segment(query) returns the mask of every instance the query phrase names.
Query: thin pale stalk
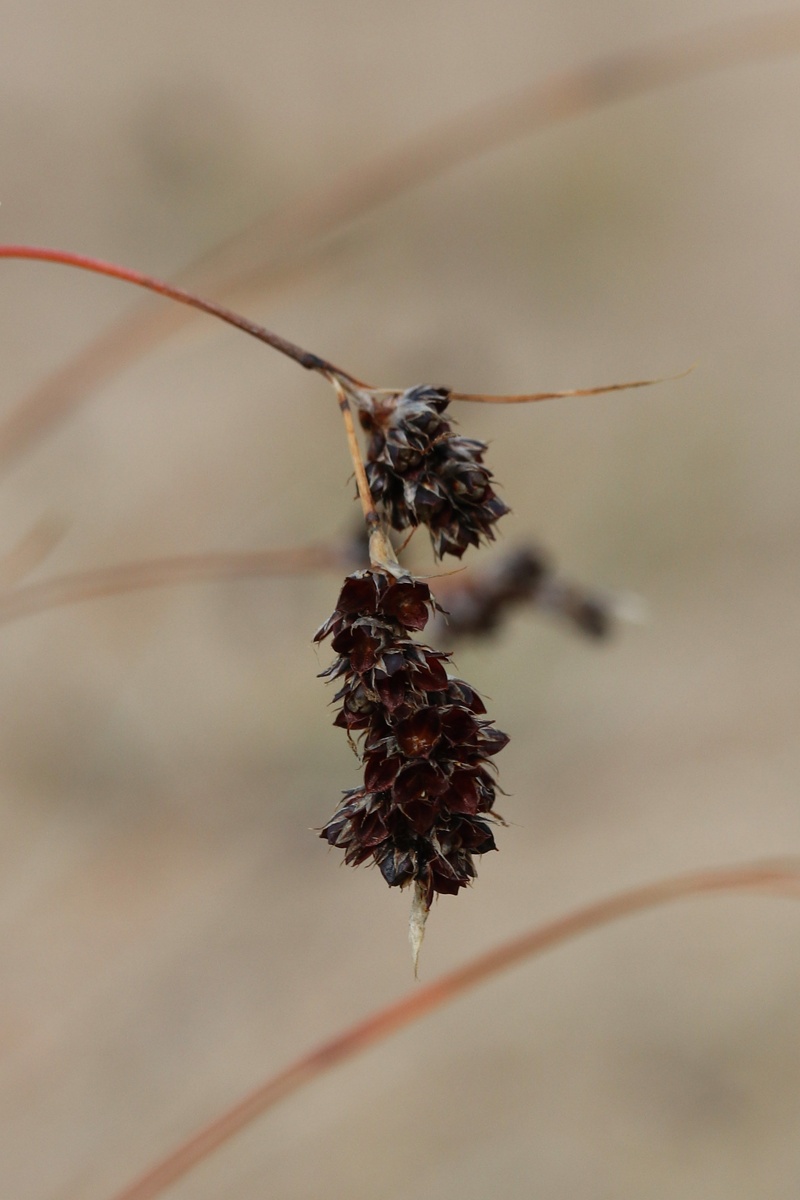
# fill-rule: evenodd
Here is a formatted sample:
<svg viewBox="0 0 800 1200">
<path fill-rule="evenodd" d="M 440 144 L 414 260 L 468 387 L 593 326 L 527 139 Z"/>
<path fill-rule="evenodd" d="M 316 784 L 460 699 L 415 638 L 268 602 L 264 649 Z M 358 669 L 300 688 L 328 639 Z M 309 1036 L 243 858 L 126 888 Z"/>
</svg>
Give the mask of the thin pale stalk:
<svg viewBox="0 0 800 1200">
<path fill-rule="evenodd" d="M 345 549 L 322 545 L 305 547 L 255 551 L 205 553 L 130 562 L 47 579 L 0 593 L 0 625 L 20 618 L 85 601 L 147 589 L 191 583 L 283 575 L 303 574 L 346 566 L 350 557 Z"/>
<path fill-rule="evenodd" d="M 694 366 L 677 374 L 659 378 L 624 382 L 586 388 L 519 394 L 477 394 L 449 391 L 449 400 L 482 403 L 515 404 L 531 403 L 556 399 L 575 397 L 584 397 L 654 386 L 660 383 L 678 380 L 684 378 L 696 368 Z"/>
<path fill-rule="evenodd" d="M 589 931 L 628 916 L 696 895 L 754 890 L 800 900 L 800 862 L 777 863 L 755 863 L 708 869 L 662 880 L 625 891 L 573 911 L 494 948 L 426 986 L 416 988 L 406 996 L 328 1040 L 264 1082 L 114 1196 L 113 1200 L 153 1200 L 270 1108 L 339 1063 L 344 1062 L 508 968 Z"/>
<path fill-rule="evenodd" d="M 558 73 L 498 100 L 486 102 L 428 130 L 355 170 L 344 171 L 330 186 L 290 200 L 288 204 L 258 220 L 199 259 L 181 278 L 224 296 L 258 281 L 261 287 L 285 282 L 306 264 L 299 252 L 310 242 L 331 233 L 404 192 L 510 140 L 593 110 L 710 72 L 748 62 L 794 54 L 800 46 L 800 13 L 788 11 L 721 24 L 700 32 L 603 57 Z M 165 314 L 146 308 L 122 319 L 39 385 L 0 424 L 0 462 L 9 462 L 81 403 L 95 389 L 146 350 L 152 349 L 181 325 L 178 312 Z"/>
<path fill-rule="evenodd" d="M 339 380 L 335 377 L 330 377 L 338 397 L 359 496 L 369 536 L 369 557 L 372 565 L 395 573 L 398 568 L 398 562 L 392 546 L 384 530 L 382 521 L 376 507 L 369 485 L 363 459 L 357 437 L 350 404 L 347 393 Z"/>
</svg>

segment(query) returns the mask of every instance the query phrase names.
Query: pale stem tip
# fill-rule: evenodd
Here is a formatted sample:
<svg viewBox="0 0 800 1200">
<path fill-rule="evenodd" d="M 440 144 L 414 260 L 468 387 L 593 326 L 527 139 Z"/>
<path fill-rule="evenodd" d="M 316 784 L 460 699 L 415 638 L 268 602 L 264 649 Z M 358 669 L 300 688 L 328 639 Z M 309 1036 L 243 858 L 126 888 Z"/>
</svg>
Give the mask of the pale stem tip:
<svg viewBox="0 0 800 1200">
<path fill-rule="evenodd" d="M 415 979 L 418 979 L 418 967 L 421 948 L 424 937 L 426 923 L 430 909 L 426 899 L 425 890 L 420 883 L 415 882 L 409 921 L 409 941 L 411 948 Z"/>
<path fill-rule="evenodd" d="M 408 571 L 399 564 L 394 550 L 385 530 L 381 525 L 371 531 L 369 539 L 369 556 L 371 565 L 386 572 L 396 578 L 404 578 L 408 576 Z"/>
</svg>

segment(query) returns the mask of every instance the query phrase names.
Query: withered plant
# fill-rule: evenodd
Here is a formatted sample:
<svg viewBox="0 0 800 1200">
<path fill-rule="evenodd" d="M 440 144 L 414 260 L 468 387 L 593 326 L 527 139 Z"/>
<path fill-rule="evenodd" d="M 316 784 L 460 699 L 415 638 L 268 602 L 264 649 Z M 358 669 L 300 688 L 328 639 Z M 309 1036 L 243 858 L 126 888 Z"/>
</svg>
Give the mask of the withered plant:
<svg viewBox="0 0 800 1200">
<path fill-rule="evenodd" d="M 609 593 L 562 578 L 549 552 L 528 544 L 507 549 L 487 565 L 459 567 L 463 555 L 495 540 L 514 501 L 493 477 L 488 443 L 469 435 L 469 404 L 519 404 L 647 387 L 654 379 L 562 390 L 502 395 L 460 392 L 438 384 L 376 386 L 197 291 L 76 253 L 5 244 L 0 256 L 62 264 L 122 280 L 229 323 L 330 384 L 341 414 L 364 527 L 353 540 L 282 550 L 208 554 L 126 563 L 25 585 L 26 565 L 47 553 L 54 531 L 40 527 L 4 564 L 0 623 L 94 597 L 179 582 L 325 571 L 344 573 L 332 610 L 313 637 L 335 655 L 320 674 L 333 688 L 334 724 L 343 730 L 360 762 L 364 780 L 346 791 L 331 814 L 320 812 L 317 835 L 353 866 L 369 864 L 389 887 L 408 889 L 411 899 L 409 935 L 416 972 L 426 920 L 438 895 L 456 895 L 475 880 L 479 856 L 497 849 L 496 832 L 505 822 L 496 805 L 501 789 L 494 760 L 509 739 L 493 722 L 503 719 L 503 695 L 493 697 L 491 718 L 476 686 L 459 677 L 452 655 L 458 638 L 497 633 L 509 611 L 522 603 L 559 618 L 565 626 L 596 640 L 608 636 L 625 604 Z M 786 51 L 799 22 L 783 18 L 725 30 L 587 68 L 500 104 L 476 121 L 472 115 L 335 185 L 329 194 L 267 219 L 201 264 L 215 295 L 234 294 L 262 285 L 264 269 L 290 270 L 300 247 L 369 207 L 500 140 L 626 95 L 742 59 Z M 158 1195 L 270 1106 L 327 1069 L 510 965 L 613 919 L 684 897 L 743 890 L 800 898 L 800 866 L 792 862 L 713 868 L 642 886 L 585 907 L 503 944 L 345 1031 L 270 1078 L 118 1194 L 116 1200 L 145 1200 Z M 0 426 L 0 458 L 8 460 L 23 452 L 119 368 L 176 326 L 144 312 L 114 328 L 30 395 Z M 403 563 L 406 544 L 421 526 L 428 532 L 433 561 L 423 579 Z M 267 251 L 260 263 L 236 264 L 255 236 Z"/>
<path fill-rule="evenodd" d="M 484 463 L 487 443 L 458 435 L 445 413 L 452 401 L 523 403 L 649 386 L 652 379 L 565 391 L 500 396 L 462 393 L 423 385 L 401 390 L 373 387 L 318 355 L 216 303 L 136 271 L 67 252 L 24 246 L 0 246 L 0 257 L 56 262 L 124 280 L 215 316 L 250 335 L 331 383 L 338 398 L 368 536 L 369 567 L 347 576 L 332 616 L 317 630 L 316 642 L 330 637 L 337 659 L 322 675 L 343 681 L 335 700 L 341 704 L 335 723 L 361 739 L 364 787 L 348 791 L 320 836 L 345 851 L 345 861 L 355 866 L 373 860 L 389 886 L 414 886 L 409 935 L 416 967 L 429 908 L 436 894 L 456 894 L 476 876 L 474 857 L 497 848 L 489 821 L 497 820 L 492 759 L 509 740 L 484 717 L 486 707 L 473 687 L 449 672 L 450 655 L 413 641 L 411 635 L 424 629 L 436 604 L 427 583 L 414 578 L 398 559 L 388 533 L 424 526 L 429 530 L 435 558 L 462 557 L 467 548 L 494 538 L 494 524 L 510 510 L 494 491 L 491 472 Z M 368 438 L 365 463 L 356 436 L 351 407 L 355 405 Z M 508 598 L 508 590 L 482 584 L 495 608 Z"/>
</svg>

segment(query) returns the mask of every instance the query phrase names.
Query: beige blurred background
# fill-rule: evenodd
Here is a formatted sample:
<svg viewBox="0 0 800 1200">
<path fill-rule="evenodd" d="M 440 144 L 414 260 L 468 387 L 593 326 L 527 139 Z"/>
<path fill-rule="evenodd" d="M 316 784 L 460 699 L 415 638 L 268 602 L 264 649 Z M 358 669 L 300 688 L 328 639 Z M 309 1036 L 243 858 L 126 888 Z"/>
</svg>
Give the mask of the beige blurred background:
<svg viewBox="0 0 800 1200">
<path fill-rule="evenodd" d="M 498 391 L 574 387 L 675 372 L 697 362 L 693 376 L 649 391 L 521 409 L 462 409 L 462 431 L 492 440 L 491 462 L 512 508 L 501 545 L 532 537 L 552 549 L 569 575 L 645 598 L 650 618 L 598 648 L 522 612 L 492 645 L 459 649 L 459 671 L 483 691 L 512 742 L 500 760 L 507 828 L 471 892 L 436 905 L 423 952 L 424 980 L 542 919 L 618 888 L 693 867 L 800 852 L 800 470 L 800 237 L 800 61 L 789 58 L 698 79 L 514 142 L 392 202 L 311 257 L 303 280 L 247 312 L 373 381 Z M 0 1196 L 5 1200 L 102 1200 L 175 1142 L 293 1056 L 413 986 L 406 939 L 407 900 L 370 871 L 345 871 L 314 835 L 358 770 L 316 675 L 330 659 L 309 640 L 332 606 L 339 580 L 328 577 L 213 583 L 107 599 L 32 617 L 0 629 L 0 755 Z M 598 932 L 514 971 L 296 1095 L 170 1192 L 176 1197 L 608 1200 L 685 1197 L 795 1200 L 800 1190 L 800 911 L 787 901 L 748 897 L 695 901 Z M 730 0 L 644 5 L 633 0 L 273 2 L 5 0 L 0 45 L 0 240 L 59 245 L 168 276 L 246 222 L 449 115 L 591 56 L 770 7 Z M 319 381 L 246 338 L 206 321 L 123 372 L 3 476 L 2 554 L 44 518 L 66 532 L 29 580 L 146 556 L 301 544 L 346 533 L 356 511 L 336 405 Z M 140 299 L 123 285 L 40 264 L 3 262 L 0 274 L 4 409 Z M 418 537 L 419 570 L 431 563 Z"/>
</svg>

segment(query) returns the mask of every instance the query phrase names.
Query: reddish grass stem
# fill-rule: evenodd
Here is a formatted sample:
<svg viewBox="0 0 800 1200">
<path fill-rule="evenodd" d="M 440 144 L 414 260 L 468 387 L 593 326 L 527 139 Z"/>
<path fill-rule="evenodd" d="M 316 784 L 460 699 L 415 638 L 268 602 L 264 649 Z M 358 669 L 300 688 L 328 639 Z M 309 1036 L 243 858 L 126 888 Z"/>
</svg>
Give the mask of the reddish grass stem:
<svg viewBox="0 0 800 1200">
<path fill-rule="evenodd" d="M 0 258 L 42 261 L 69 266 L 128 282 L 218 318 L 252 336 L 296 362 L 306 369 L 341 377 L 358 384 L 358 380 L 326 360 L 306 350 L 255 322 L 215 302 L 204 299 L 179 287 L 129 268 L 75 253 L 50 248 L 16 245 L 0 245 Z"/>
<path fill-rule="evenodd" d="M 278 334 L 234 311 L 156 278 L 126 267 L 67 251 L 50 248 L 15 245 L 0 245 L 0 258 L 42 261 L 69 266 L 133 284 L 218 318 L 273 348 L 306 369 L 315 371 L 327 379 L 336 389 L 346 426 L 352 420 L 347 399 L 347 392 L 360 403 L 369 402 L 370 396 L 393 391 L 385 388 L 375 389 L 356 377 L 317 355 L 305 350 Z M 509 396 L 450 392 L 450 399 L 490 403 L 521 403 L 571 397 L 591 396 L 617 391 L 639 388 L 681 377 L 689 372 L 683 372 L 677 376 L 553 392 L 518 394 Z M 375 509 L 370 496 L 365 505 L 368 526 L 375 525 Z M 347 429 L 348 442 L 353 456 L 354 431 Z M 359 491 L 364 505 L 370 489 L 364 492 L 359 480 Z M 353 460 L 358 481 L 359 469 L 354 455 Z"/>
<path fill-rule="evenodd" d="M 0 592 L 0 625 L 22 617 L 92 599 L 170 585 L 268 576 L 304 574 L 326 569 L 339 569 L 351 566 L 352 554 L 346 548 L 321 544 L 316 546 L 237 552 L 212 552 L 129 562 L 55 577 Z"/>
<path fill-rule="evenodd" d="M 510 140 L 625 99 L 716 70 L 766 58 L 795 54 L 800 46 L 800 12 L 780 11 L 716 25 L 701 31 L 606 56 L 554 73 L 509 95 L 488 101 L 428 129 L 355 169 L 345 170 L 326 187 L 314 189 L 252 223 L 198 260 L 183 276 L 224 295 L 247 286 L 281 283 L 298 270 L 299 251 L 310 242 L 343 227 L 400 194 Z M 121 319 L 48 377 L 0 422 L 0 463 L 7 462 L 25 450 L 55 422 L 77 408 L 86 395 L 142 353 L 154 347 L 180 324 L 176 315 L 142 309 Z"/>
<path fill-rule="evenodd" d="M 800 899 L 800 862 L 742 864 L 704 870 L 662 880 L 618 893 L 541 925 L 482 954 L 430 984 L 420 987 L 318 1046 L 265 1081 L 114 1196 L 113 1200 L 153 1200 L 271 1107 L 333 1067 L 363 1051 L 513 965 L 613 921 L 687 897 L 735 891 L 761 891 Z"/>
</svg>

